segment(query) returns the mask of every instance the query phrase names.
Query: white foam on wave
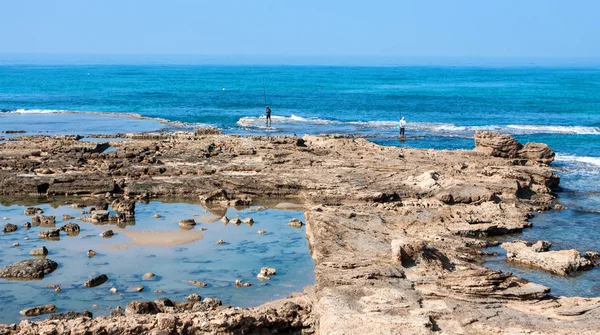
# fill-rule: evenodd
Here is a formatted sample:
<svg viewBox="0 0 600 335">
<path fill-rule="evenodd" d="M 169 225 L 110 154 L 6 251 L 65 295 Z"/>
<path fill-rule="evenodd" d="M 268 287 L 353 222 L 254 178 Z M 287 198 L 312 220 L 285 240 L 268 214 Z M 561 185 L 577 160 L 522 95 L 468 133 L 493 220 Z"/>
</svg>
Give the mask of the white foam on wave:
<svg viewBox="0 0 600 335">
<path fill-rule="evenodd" d="M 407 122 L 407 128 L 415 130 L 442 133 L 455 133 L 472 135 L 475 131 L 480 130 L 496 131 L 516 135 L 539 134 L 571 134 L 594 135 L 600 135 L 600 127 L 572 126 L 523 125 L 513 125 L 463 126 L 447 123 L 413 122 Z M 272 123 L 303 124 L 326 125 L 338 125 L 353 126 L 357 128 L 396 129 L 398 125 L 398 121 L 349 121 L 347 122 L 317 118 L 307 118 L 293 114 L 289 117 L 283 116 L 272 116 Z M 257 127 L 261 125 L 265 122 L 265 116 L 258 117 L 243 117 L 238 120 L 237 125 L 244 127 Z"/>
<path fill-rule="evenodd" d="M 16 109 L 18 110 L 8 111 L 5 113 L 10 114 L 50 114 L 71 113 L 71 111 L 63 110 L 56 110 L 36 109 Z"/>
<path fill-rule="evenodd" d="M 581 156 L 564 154 L 556 154 L 555 161 L 559 162 L 572 163 L 576 163 L 580 165 L 586 165 L 591 167 L 600 168 L 600 157 L 585 156 Z"/>
</svg>

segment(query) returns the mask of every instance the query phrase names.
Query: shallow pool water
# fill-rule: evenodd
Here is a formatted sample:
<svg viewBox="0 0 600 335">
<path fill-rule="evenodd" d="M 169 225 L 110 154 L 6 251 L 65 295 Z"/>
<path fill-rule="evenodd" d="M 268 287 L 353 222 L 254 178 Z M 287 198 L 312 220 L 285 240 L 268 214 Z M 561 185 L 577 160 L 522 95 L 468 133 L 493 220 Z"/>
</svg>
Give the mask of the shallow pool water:
<svg viewBox="0 0 600 335">
<path fill-rule="evenodd" d="M 81 228 L 80 234 L 72 237 L 62 233 L 59 242 L 38 239 L 38 232 L 49 228 L 34 227 L 27 231 L 19 226 L 32 218 L 24 215 L 25 205 L 0 206 L 0 216 L 9 219 L 1 221 L 3 226 L 10 221 L 20 228 L 16 232 L 0 235 L 0 267 L 20 260 L 32 258 L 28 251 L 43 245 L 49 249 L 48 258 L 58 262 L 59 268 L 42 280 L 24 281 L 0 280 L 0 323 L 16 322 L 22 318 L 17 311 L 28 307 L 51 303 L 59 307 L 59 312 L 88 309 L 96 316 L 109 314 L 116 306 L 125 307 L 128 301 L 140 299 L 153 300 L 159 297 L 168 297 L 173 300 L 183 301 L 184 297 L 192 293 L 221 299 L 226 304 L 243 307 L 250 307 L 300 291 L 314 282 L 314 264 L 310 255 L 304 229 L 286 226 L 291 217 L 304 221 L 303 213 L 295 210 L 265 209 L 256 206 L 243 209 L 227 208 L 208 209 L 198 204 L 178 202 L 172 203 L 154 201 L 147 204 L 137 203 L 135 221 L 121 228 L 114 225 L 97 225 L 76 220 L 62 221 L 63 214 L 81 216 L 82 209 L 74 209 L 69 205 L 53 207 L 49 204 L 36 205 L 44 210 L 43 215 L 56 215 L 57 228 L 67 222 L 78 223 Z M 219 220 L 224 214 L 231 218 L 254 218 L 253 226 L 224 224 Z M 263 266 L 276 267 L 277 273 L 270 281 L 260 282 L 256 276 Z M 103 273 L 110 279 L 98 287 L 86 288 L 81 285 L 91 277 Z M 179 220 L 192 218 L 198 223 L 194 229 L 185 230 L 178 227 Z M 103 238 L 98 235 L 106 229 L 114 229 L 115 235 L 111 238 Z M 234 284 L 236 279 L 251 283 L 251 287 L 236 288 Z M 186 280 L 195 280 L 207 283 L 207 287 L 199 287 L 189 284 Z M 156 273 L 154 280 L 142 280 L 145 272 Z M 133 292 L 131 286 L 144 285 L 143 292 Z M 55 293 L 48 285 L 60 285 L 61 292 Z M 98 253 L 93 259 L 87 256 L 88 248 Z M 109 292 L 111 286 L 119 289 L 118 295 Z M 11 247 L 13 242 L 18 242 L 21 246 Z M 225 240 L 225 244 L 217 244 L 217 240 Z M 164 294 L 156 294 L 155 290 L 163 290 Z M 160 214 L 161 218 L 154 218 L 154 214 Z M 261 229 L 267 234 L 257 234 Z"/>
</svg>

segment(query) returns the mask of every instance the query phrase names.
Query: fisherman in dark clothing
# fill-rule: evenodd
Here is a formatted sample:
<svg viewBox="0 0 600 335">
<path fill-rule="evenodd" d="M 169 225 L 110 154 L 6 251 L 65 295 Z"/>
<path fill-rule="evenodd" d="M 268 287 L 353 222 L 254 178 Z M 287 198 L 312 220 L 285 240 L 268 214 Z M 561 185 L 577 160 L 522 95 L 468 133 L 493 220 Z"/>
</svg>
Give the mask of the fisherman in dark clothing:
<svg viewBox="0 0 600 335">
<path fill-rule="evenodd" d="M 266 107 L 266 125 L 268 128 L 271 124 L 272 126 L 271 115 L 271 110 L 267 105 Z"/>
</svg>

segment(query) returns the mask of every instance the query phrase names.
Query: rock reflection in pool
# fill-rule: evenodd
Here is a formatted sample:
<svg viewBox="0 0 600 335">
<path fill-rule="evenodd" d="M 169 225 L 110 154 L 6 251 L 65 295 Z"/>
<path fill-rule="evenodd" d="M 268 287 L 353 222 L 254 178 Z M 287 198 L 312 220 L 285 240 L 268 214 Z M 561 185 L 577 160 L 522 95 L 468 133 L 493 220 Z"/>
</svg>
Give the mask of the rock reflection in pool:
<svg viewBox="0 0 600 335">
<path fill-rule="evenodd" d="M 304 220 L 302 211 L 273 209 L 259 210 L 259 206 L 244 209 L 226 208 L 205 208 L 198 204 L 180 203 L 166 203 L 155 201 L 148 204 L 138 203 L 136 209 L 135 224 L 122 227 L 111 225 L 96 225 L 76 220 L 62 221 L 63 215 L 80 216 L 83 209 L 74 209 L 69 205 L 54 207 L 47 204 L 37 205 L 48 215 L 56 216 L 57 228 L 68 222 L 78 223 L 82 229 L 78 236 L 62 235 L 59 241 L 40 240 L 36 234 L 45 228 L 33 227 L 29 230 L 21 228 L 10 234 L 0 235 L 0 268 L 30 257 L 28 252 L 43 245 L 49 249 L 47 258 L 58 262 L 59 268 L 41 281 L 11 281 L 0 279 L 0 323 L 16 322 L 22 318 L 17 311 L 29 307 L 51 303 L 57 305 L 59 312 L 88 309 L 97 316 L 106 315 L 117 306 L 124 307 L 128 301 L 139 299 L 154 300 L 162 295 L 181 302 L 190 293 L 222 299 L 224 303 L 242 307 L 250 307 L 300 291 L 314 282 L 314 264 L 310 255 L 304 229 L 290 228 L 286 223 L 293 218 Z M 32 218 L 24 215 L 25 206 L 0 206 L 0 217 L 8 217 L 10 222 L 20 226 Z M 224 215 L 243 218 L 251 217 L 255 224 L 223 225 L 220 219 Z M 109 281 L 97 287 L 87 289 L 82 286 L 85 281 L 99 274 L 107 274 Z M 261 282 L 255 277 L 264 266 L 276 268 L 278 273 L 267 282 Z M 178 220 L 193 218 L 197 224 L 193 230 L 179 229 Z M 108 229 L 114 230 L 115 234 L 112 238 L 101 238 L 99 234 Z M 236 279 L 251 283 L 250 287 L 235 288 Z M 189 284 L 190 280 L 208 283 L 205 288 Z M 142 292 L 135 292 L 129 288 L 138 285 L 146 286 Z M 142 276 L 149 272 L 155 273 L 156 277 L 144 281 Z M 61 291 L 57 294 L 49 285 L 60 285 Z M 87 253 L 92 248 L 98 254 L 90 259 Z M 113 294 L 108 290 L 112 287 L 118 288 L 118 294 Z M 228 243 L 221 245 L 215 243 L 222 239 Z M 155 290 L 163 290 L 164 294 L 156 294 Z M 19 241 L 19 247 L 10 246 Z M 267 234 L 257 234 L 261 229 Z M 94 303 L 100 307 L 92 309 Z"/>
</svg>

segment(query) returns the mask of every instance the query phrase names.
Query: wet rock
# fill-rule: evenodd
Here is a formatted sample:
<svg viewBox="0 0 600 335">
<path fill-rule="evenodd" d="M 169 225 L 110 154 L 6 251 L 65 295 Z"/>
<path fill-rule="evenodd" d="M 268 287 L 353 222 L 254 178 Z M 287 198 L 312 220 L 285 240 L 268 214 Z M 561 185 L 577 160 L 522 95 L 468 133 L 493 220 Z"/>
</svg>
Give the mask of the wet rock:
<svg viewBox="0 0 600 335">
<path fill-rule="evenodd" d="M 109 211 L 105 210 L 97 210 L 93 212 L 91 216 L 91 222 L 95 223 L 99 223 L 108 221 L 109 217 Z"/>
<path fill-rule="evenodd" d="M 11 223 L 7 223 L 3 229 L 3 232 L 4 234 L 16 231 L 18 228 L 17 226 Z"/>
<path fill-rule="evenodd" d="M 223 216 L 221 219 L 221 222 L 224 224 L 222 225 L 227 225 L 229 222 L 229 218 L 227 216 Z"/>
<path fill-rule="evenodd" d="M 261 272 L 262 273 L 257 274 L 257 278 L 262 281 L 269 280 L 271 279 L 269 278 L 271 277 L 267 276 Z"/>
<path fill-rule="evenodd" d="M 83 286 L 89 288 L 98 286 L 106 282 L 108 279 L 107 275 L 103 274 L 101 274 L 87 281 L 83 284 Z"/>
<path fill-rule="evenodd" d="M 80 318 L 93 318 L 93 314 L 90 312 L 86 310 L 85 310 L 81 312 L 77 312 L 71 311 L 64 313 L 60 313 L 52 314 L 45 320 L 72 320 Z"/>
<path fill-rule="evenodd" d="M 226 244 L 226 242 L 225 241 L 221 239 L 222 240 L 218 240 L 216 243 L 220 245 Z"/>
<path fill-rule="evenodd" d="M 553 150 L 548 145 L 540 143 L 527 143 L 523 145 L 516 140 L 512 136 L 496 132 L 484 131 L 476 131 L 474 138 L 476 146 L 475 151 L 480 152 L 492 156 L 506 158 L 517 158 L 525 160 L 532 161 L 544 164 L 548 164 L 554 160 L 555 154 Z"/>
<path fill-rule="evenodd" d="M 242 282 L 242 281 L 238 279 L 239 280 L 236 280 L 234 284 L 236 288 L 247 287 L 253 286 L 251 285 L 253 284 L 246 282 Z"/>
<path fill-rule="evenodd" d="M 243 223 L 249 226 L 252 226 L 254 224 L 254 220 L 253 219 L 249 217 L 250 218 L 246 218 L 242 220 Z"/>
<path fill-rule="evenodd" d="M 180 220 L 179 223 L 179 227 L 183 229 L 192 229 L 195 227 L 196 223 L 194 220 L 195 219 L 187 219 L 183 220 Z"/>
<path fill-rule="evenodd" d="M 156 314 L 161 312 L 155 302 L 151 301 L 130 301 L 126 306 L 125 311 L 125 315 L 146 314 Z"/>
<path fill-rule="evenodd" d="M 276 275 L 276 269 L 274 268 L 266 267 L 262 267 L 260 271 L 260 274 L 263 274 L 264 276 L 268 276 L 268 277 Z"/>
<path fill-rule="evenodd" d="M 156 305 L 161 311 L 165 311 L 167 307 L 174 307 L 174 304 L 170 299 L 166 298 L 159 298 L 154 301 Z"/>
<path fill-rule="evenodd" d="M 109 291 L 114 294 L 117 294 L 118 293 L 118 289 L 114 287 L 112 287 Z"/>
<path fill-rule="evenodd" d="M 147 280 L 155 278 L 155 274 L 151 272 L 149 272 L 145 273 L 142 277 L 142 279 Z"/>
<path fill-rule="evenodd" d="M 90 259 L 91 258 L 97 255 L 97 254 L 93 249 L 92 251 L 91 249 L 87 251 L 87 255 Z"/>
<path fill-rule="evenodd" d="M 31 216 L 38 214 L 42 214 L 44 212 L 43 209 L 34 207 L 27 207 L 24 211 L 24 215 Z"/>
<path fill-rule="evenodd" d="M 196 302 L 201 301 L 201 297 L 197 294 L 195 293 L 193 293 L 185 297 L 185 299 L 191 302 Z"/>
<path fill-rule="evenodd" d="M 302 228 L 303 224 L 304 223 L 294 218 L 292 218 L 288 223 L 287 225 L 296 228 Z"/>
<path fill-rule="evenodd" d="M 507 260 L 524 264 L 540 268 L 564 276 L 579 271 L 588 269 L 593 267 L 593 263 L 588 258 L 582 257 L 578 251 L 574 249 L 569 250 L 551 251 L 543 251 L 537 252 L 524 241 L 515 241 L 511 242 L 506 242 L 501 245 L 507 252 L 506 256 Z M 542 250 L 544 249 L 541 242 L 536 243 L 537 249 Z"/>
<path fill-rule="evenodd" d="M 55 305 L 50 304 L 28 308 L 20 311 L 19 313 L 24 316 L 29 317 L 38 316 L 44 314 L 52 313 L 56 312 L 57 308 Z"/>
<path fill-rule="evenodd" d="M 68 223 L 60 227 L 60 230 L 65 232 L 68 236 L 75 236 L 79 234 L 80 232 L 80 227 L 78 224 L 72 223 Z"/>
<path fill-rule="evenodd" d="M 259 230 L 257 233 L 261 235 L 266 234 L 266 231 L 262 230 Z"/>
<path fill-rule="evenodd" d="M 17 247 L 21 245 L 17 242 L 16 242 L 12 243 L 13 248 L 14 247 Z"/>
<path fill-rule="evenodd" d="M 241 225 L 242 222 L 239 217 L 236 217 L 232 219 L 229 222 L 229 223 L 234 225 L 237 226 Z"/>
<path fill-rule="evenodd" d="M 31 259 L 17 262 L 7 266 L 0 271 L 0 277 L 11 279 L 42 279 L 46 275 L 57 269 L 58 265 L 57 263 L 49 259 Z"/>
<path fill-rule="evenodd" d="M 133 218 L 135 215 L 135 206 L 136 202 L 133 200 L 129 200 L 117 199 L 113 201 L 111 205 L 113 209 L 116 213 L 123 214 L 128 218 Z"/>
<path fill-rule="evenodd" d="M 35 256 L 44 256 L 48 255 L 48 249 L 44 246 L 41 247 L 30 251 L 30 255 Z"/>
<path fill-rule="evenodd" d="M 156 292 L 154 293 L 158 294 L 162 294 L 165 292 L 162 290 L 158 289 L 154 291 Z"/>
<path fill-rule="evenodd" d="M 33 225 L 29 222 L 24 223 L 22 226 L 21 224 L 21 228 L 26 229 L 30 229 L 32 226 Z"/>
<path fill-rule="evenodd" d="M 62 218 L 63 218 L 63 221 L 66 221 L 71 220 L 76 218 L 70 215 L 64 214 Z"/>
<path fill-rule="evenodd" d="M 103 232 L 98 236 L 105 238 L 109 238 L 113 236 L 114 236 L 114 232 L 111 230 L 107 230 Z"/>
<path fill-rule="evenodd" d="M 205 287 L 208 285 L 204 282 L 193 280 L 187 280 L 187 283 L 200 287 Z"/>
<path fill-rule="evenodd" d="M 44 231 L 38 233 L 38 237 L 42 239 L 55 240 L 59 240 L 60 238 L 60 230 L 58 229 L 53 229 Z"/>
<path fill-rule="evenodd" d="M 159 214 L 154 214 L 153 217 L 156 218 L 161 218 L 161 215 Z"/>
<path fill-rule="evenodd" d="M 142 292 L 144 290 L 144 286 L 138 285 L 134 286 L 132 286 L 131 289 L 132 291 L 137 292 Z"/>
<path fill-rule="evenodd" d="M 552 245 L 552 243 L 548 241 L 539 241 L 534 244 L 531 247 L 534 252 L 545 252 L 549 250 Z"/>
<path fill-rule="evenodd" d="M 50 227 L 54 227 L 56 223 L 56 221 L 55 216 L 47 216 L 39 215 L 37 216 L 33 216 L 31 219 L 32 225 L 35 226 Z"/>
</svg>

